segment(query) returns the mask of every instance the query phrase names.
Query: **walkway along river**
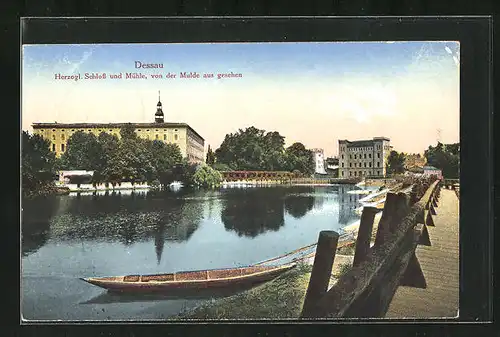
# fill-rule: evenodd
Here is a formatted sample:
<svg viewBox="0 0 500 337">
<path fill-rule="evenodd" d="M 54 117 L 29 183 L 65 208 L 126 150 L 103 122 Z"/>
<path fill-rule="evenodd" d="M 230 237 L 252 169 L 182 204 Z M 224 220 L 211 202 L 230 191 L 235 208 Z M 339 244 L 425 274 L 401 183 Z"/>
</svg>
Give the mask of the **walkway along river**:
<svg viewBox="0 0 500 337">
<path fill-rule="evenodd" d="M 22 230 L 22 316 L 29 320 L 94 320 L 153 319 L 174 315 L 203 301 L 199 299 L 138 298 L 127 301 L 109 298 L 105 301 L 96 301 L 105 291 L 80 281 L 78 277 L 109 276 L 138 273 L 145 274 L 241 266 L 248 265 L 283 254 L 316 241 L 320 230 L 337 230 L 360 219 L 354 211 L 362 194 L 347 193 L 357 187 L 346 185 L 329 186 L 295 186 L 234 188 L 208 191 L 131 192 L 126 196 L 124 192 L 95 196 L 56 196 L 23 201 Z"/>
</svg>

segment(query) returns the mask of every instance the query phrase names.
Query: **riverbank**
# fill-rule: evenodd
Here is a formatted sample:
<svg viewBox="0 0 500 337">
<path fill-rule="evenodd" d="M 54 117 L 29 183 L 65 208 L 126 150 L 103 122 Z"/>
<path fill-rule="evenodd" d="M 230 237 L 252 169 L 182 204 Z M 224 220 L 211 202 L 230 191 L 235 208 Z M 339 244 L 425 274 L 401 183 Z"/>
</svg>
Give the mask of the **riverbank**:
<svg viewBox="0 0 500 337">
<path fill-rule="evenodd" d="M 314 255 L 300 262 L 297 267 L 275 279 L 244 292 L 236 295 L 203 303 L 198 307 L 169 318 L 176 319 L 296 319 L 300 316 L 310 278 Z M 338 249 L 332 269 L 332 275 L 328 289 L 335 284 L 341 274 L 349 270 L 352 266 L 355 244 L 353 243 Z M 359 221 L 343 228 L 343 230 L 356 235 L 359 228 Z M 375 217 L 372 235 L 373 242 L 382 213 L 379 212 Z"/>
</svg>

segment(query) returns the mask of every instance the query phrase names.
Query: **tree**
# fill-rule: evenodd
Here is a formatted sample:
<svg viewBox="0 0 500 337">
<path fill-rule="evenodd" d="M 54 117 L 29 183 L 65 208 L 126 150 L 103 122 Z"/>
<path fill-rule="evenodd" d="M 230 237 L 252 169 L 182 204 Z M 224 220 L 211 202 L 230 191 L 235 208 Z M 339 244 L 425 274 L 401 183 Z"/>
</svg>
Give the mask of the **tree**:
<svg viewBox="0 0 500 337">
<path fill-rule="evenodd" d="M 296 142 L 290 146 L 285 150 L 285 154 L 286 166 L 288 171 L 298 171 L 302 173 L 310 175 L 314 173 L 315 169 L 315 164 L 313 155 L 312 151 L 306 149 L 304 145 L 300 142 Z"/>
<path fill-rule="evenodd" d="M 214 169 L 207 165 L 201 165 L 196 171 L 193 176 L 193 183 L 195 187 L 211 188 L 218 187 L 222 180 L 222 176 L 220 172 Z"/>
<path fill-rule="evenodd" d="M 79 131 L 73 134 L 68 140 L 66 152 L 61 157 L 61 165 L 64 169 L 71 170 L 94 170 L 102 157 L 102 150 L 96 136 L 90 133 L 89 134 Z"/>
<path fill-rule="evenodd" d="M 425 151 L 424 156 L 426 157 L 428 165 L 433 166 L 437 168 L 442 170 L 442 173 L 445 178 L 455 179 L 459 177 L 460 155 L 460 143 L 448 144 L 446 145 L 439 142 L 436 147 L 431 146 Z"/>
<path fill-rule="evenodd" d="M 405 157 L 406 157 L 404 153 L 399 153 L 395 150 L 391 151 L 387 159 L 387 173 L 390 174 L 397 174 L 404 173 L 405 167 Z"/>
<path fill-rule="evenodd" d="M 43 186 L 52 182 L 55 171 L 55 165 L 56 159 L 54 153 L 50 151 L 50 142 L 39 135 L 31 135 L 23 130 L 22 135 L 21 143 L 22 149 L 22 182 L 23 192 L 27 193 L 39 189 Z"/>
<path fill-rule="evenodd" d="M 206 164 L 212 166 L 214 165 L 215 161 L 215 155 L 210 146 L 209 144 L 206 157 Z"/>
<path fill-rule="evenodd" d="M 121 127 L 120 131 L 120 135 L 122 139 L 136 139 L 138 138 L 133 125 L 129 123 Z"/>
</svg>

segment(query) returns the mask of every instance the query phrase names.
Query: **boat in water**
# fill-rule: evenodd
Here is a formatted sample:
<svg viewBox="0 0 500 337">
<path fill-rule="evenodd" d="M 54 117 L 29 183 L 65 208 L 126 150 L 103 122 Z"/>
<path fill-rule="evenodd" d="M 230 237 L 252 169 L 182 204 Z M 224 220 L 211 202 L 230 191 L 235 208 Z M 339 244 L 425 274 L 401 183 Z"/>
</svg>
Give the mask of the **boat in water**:
<svg viewBox="0 0 500 337">
<path fill-rule="evenodd" d="M 115 292 L 163 292 L 181 289 L 195 289 L 216 288 L 247 285 L 266 281 L 270 280 L 287 271 L 295 267 L 295 262 L 283 265 L 276 266 L 253 266 L 234 268 L 205 270 L 201 271 L 188 271 L 164 274 L 146 275 L 131 275 L 112 277 L 86 278 L 82 278 L 82 280 L 93 285 Z"/>
</svg>

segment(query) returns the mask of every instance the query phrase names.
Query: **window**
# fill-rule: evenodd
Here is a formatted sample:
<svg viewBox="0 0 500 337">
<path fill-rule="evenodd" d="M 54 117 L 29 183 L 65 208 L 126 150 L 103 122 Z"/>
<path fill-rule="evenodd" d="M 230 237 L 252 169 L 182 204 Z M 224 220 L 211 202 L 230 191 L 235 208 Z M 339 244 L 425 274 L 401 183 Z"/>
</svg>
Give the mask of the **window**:
<svg viewBox="0 0 500 337">
<path fill-rule="evenodd" d="M 377 162 L 377 167 L 380 167 L 380 162 Z"/>
<path fill-rule="evenodd" d="M 380 175 L 380 171 L 377 171 L 377 174 Z"/>
<path fill-rule="evenodd" d="M 157 133 L 155 137 L 156 139 L 157 141 L 159 139 L 159 135 Z"/>
<path fill-rule="evenodd" d="M 341 158 L 344 159 L 344 155 L 342 154 Z"/>
<path fill-rule="evenodd" d="M 357 176 L 357 172 L 355 170 L 354 172 L 354 176 Z"/>
<path fill-rule="evenodd" d="M 344 163 L 342 163 L 342 167 L 344 167 Z"/>
<path fill-rule="evenodd" d="M 88 132 L 91 132 L 93 130 L 89 129 Z"/>
<path fill-rule="evenodd" d="M 61 144 L 61 151 L 64 152 L 65 150 L 65 144 Z"/>
<path fill-rule="evenodd" d="M 352 167 L 352 163 L 349 163 L 349 167 Z"/>
<path fill-rule="evenodd" d="M 349 158 L 352 159 L 352 155 L 350 155 Z"/>
<path fill-rule="evenodd" d="M 354 159 L 357 159 L 357 155 L 354 155 Z"/>
<path fill-rule="evenodd" d="M 101 131 L 103 130 L 98 130 L 99 133 L 103 132 Z"/>
<path fill-rule="evenodd" d="M 370 161 L 369 163 L 369 167 L 372 167 L 372 163 Z"/>
<path fill-rule="evenodd" d="M 371 158 L 371 153 L 370 154 L 369 152 L 368 157 Z"/>
<path fill-rule="evenodd" d="M 178 136 L 176 133 L 174 136 L 174 140 L 177 141 L 178 140 Z"/>
<path fill-rule="evenodd" d="M 51 130 L 54 132 L 57 130 L 53 129 Z"/>
<path fill-rule="evenodd" d="M 349 175 L 350 176 L 352 176 L 352 172 L 350 170 Z"/>
<path fill-rule="evenodd" d="M 362 171 L 359 171 L 359 176 L 362 176 Z"/>
<path fill-rule="evenodd" d="M 364 164 L 364 167 L 366 167 L 366 161 Z"/>
<path fill-rule="evenodd" d="M 64 142 L 65 138 L 65 135 L 63 134 L 62 133 L 61 138 Z"/>
<path fill-rule="evenodd" d="M 377 153 L 377 158 L 380 158 L 380 153 Z"/>
<path fill-rule="evenodd" d="M 55 152 L 56 150 L 56 145 L 54 144 L 52 144 L 52 151 Z"/>
<path fill-rule="evenodd" d="M 364 159 L 368 158 L 366 156 L 366 152 L 364 155 Z"/>
<path fill-rule="evenodd" d="M 164 141 L 165 140 L 167 140 L 167 136 L 165 133 L 163 136 Z"/>
<path fill-rule="evenodd" d="M 76 130 L 72 129 L 71 132 L 74 132 Z"/>
<path fill-rule="evenodd" d="M 341 175 L 344 176 L 344 171 L 343 172 L 342 170 Z"/>
<path fill-rule="evenodd" d="M 110 132 L 112 132 L 111 128 L 109 131 Z"/>
<path fill-rule="evenodd" d="M 54 136 L 53 134 L 52 139 L 55 140 L 56 138 L 55 134 Z"/>
</svg>

